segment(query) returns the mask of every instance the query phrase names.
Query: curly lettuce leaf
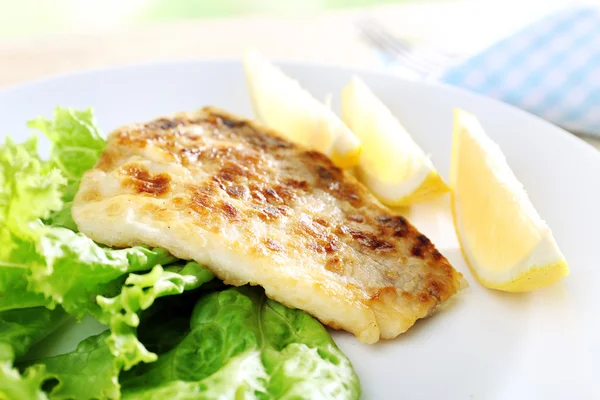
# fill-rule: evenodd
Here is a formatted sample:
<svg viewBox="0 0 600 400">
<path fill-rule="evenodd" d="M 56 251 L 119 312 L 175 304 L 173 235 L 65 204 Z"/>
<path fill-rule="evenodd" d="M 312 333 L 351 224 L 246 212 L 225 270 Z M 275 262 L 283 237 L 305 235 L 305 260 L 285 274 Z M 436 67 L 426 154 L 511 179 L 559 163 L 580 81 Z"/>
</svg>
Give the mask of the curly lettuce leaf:
<svg viewBox="0 0 600 400">
<path fill-rule="evenodd" d="M 361 395 L 358 379 L 348 360 L 336 346 L 326 330 L 318 321 L 300 310 L 293 310 L 266 298 L 260 289 L 243 287 L 230 289 L 205 295 L 197 303 L 190 322 L 190 333 L 176 347 L 160 356 L 155 363 L 140 365 L 121 376 L 123 399 L 169 398 L 176 399 L 209 399 L 232 398 L 259 399 L 309 399 L 318 398 L 341 399 L 357 399 Z"/>
<path fill-rule="evenodd" d="M 113 357 L 106 343 L 107 331 L 102 334 L 90 337 L 80 343 L 74 351 L 64 354 L 35 361 L 31 361 L 21 366 L 22 374 L 12 364 L 14 356 L 11 352 L 11 348 L 0 343 L 0 399 L 21 400 L 65 400 L 69 399 L 86 400 L 96 399 L 111 400 L 120 398 L 120 386 L 118 382 L 119 371 L 113 361 Z"/>
<path fill-rule="evenodd" d="M 42 161 L 38 155 L 37 140 L 33 137 L 21 144 L 15 144 L 9 137 L 0 149 L 0 243 L 0 311 L 9 309 L 39 306 L 47 303 L 43 295 L 26 289 L 30 266 L 43 264 L 44 260 L 36 250 L 37 244 L 33 227 L 41 226 L 40 220 L 46 220 L 70 228 L 75 227 L 70 214 L 70 207 L 64 207 L 63 199 L 71 200 L 84 171 L 94 165 L 104 146 L 104 142 L 95 126 L 93 115 L 90 110 L 81 111 L 57 108 L 54 121 L 50 121 L 39 118 L 28 124 L 43 131 L 53 143 L 52 153 L 50 161 Z"/>
<path fill-rule="evenodd" d="M 60 304 L 69 313 L 79 319 L 88 313 L 98 317 L 102 312 L 95 300 L 98 295 L 113 295 L 118 293 L 128 273 L 148 270 L 158 264 L 166 265 L 177 260 L 162 249 L 149 249 L 139 246 L 117 250 L 101 247 L 82 234 L 73 232 L 67 229 L 50 227 L 41 227 L 35 232 L 39 235 L 36 242 L 36 250 L 44 262 L 32 263 L 29 267 L 31 273 L 28 277 L 30 290 L 43 294 L 54 304 Z"/>
<path fill-rule="evenodd" d="M 98 296 L 97 301 L 103 311 L 99 321 L 109 324 L 111 332 L 107 342 L 119 365 L 126 370 L 141 362 L 148 363 L 157 360 L 157 354 L 150 352 L 137 338 L 137 328 L 140 323 L 139 313 L 149 308 L 158 297 L 181 294 L 185 291 L 195 289 L 214 278 L 213 274 L 204 267 L 194 262 L 190 262 L 184 265 L 173 265 L 164 269 L 159 265 L 155 266 L 150 273 L 142 275 L 130 274 L 125 283 L 119 295 L 112 298 Z"/>
<path fill-rule="evenodd" d="M 38 130 L 44 134 L 52 143 L 49 165 L 60 170 L 63 176 L 67 178 L 68 184 L 62 199 L 66 202 L 72 201 L 84 172 L 94 167 L 95 163 L 104 149 L 106 142 L 97 126 L 92 109 L 80 110 L 58 107 L 54 111 L 53 120 L 41 117 L 28 121 L 27 126 Z"/>
<path fill-rule="evenodd" d="M 45 218 L 62 207 L 61 194 L 66 181 L 57 170 L 52 170 L 40 160 L 37 154 L 37 141 L 34 137 L 21 144 L 16 144 L 8 137 L 4 145 L 0 146 L 0 244 L 0 311 L 15 308 L 40 306 L 46 303 L 43 296 L 26 290 L 27 282 L 25 278 L 28 273 L 28 268 L 31 263 L 39 261 L 39 257 L 35 250 L 35 244 L 31 237 L 33 224 L 40 218 Z"/>
<path fill-rule="evenodd" d="M 47 304 L 47 302 L 43 295 L 31 292 L 27 290 L 27 281 L 25 277 L 28 273 L 26 266 L 26 260 L 22 259 L 12 260 L 4 258 L 0 261 L 0 312 L 17 308 L 22 307 L 26 308 L 40 306 Z M 10 243 L 0 238 L 0 242 L 4 245 L 4 243 Z"/>
<path fill-rule="evenodd" d="M 17 360 L 21 357 L 34 345 L 39 342 L 62 325 L 69 320 L 69 316 L 62 308 L 58 307 L 53 310 L 48 309 L 44 307 L 32 307 L 34 308 L 17 309 L 9 310 L 0 312 L 0 343 L 5 343 L 11 345 Z"/>
<path fill-rule="evenodd" d="M 40 365 L 29 368 L 22 374 L 13 366 L 14 358 L 14 353 L 12 348 L 4 343 L 0 343 L 0 400 L 48 400 L 46 393 L 41 389 L 46 377 L 44 366 Z"/>
<path fill-rule="evenodd" d="M 28 368 L 26 372 L 31 368 L 44 370 L 44 379 L 50 400 L 76 399 L 80 400 L 97 399 L 120 399 L 120 386 L 118 380 L 119 370 L 114 362 L 114 358 L 105 342 L 109 332 L 105 332 L 99 335 L 93 336 L 81 342 L 73 352 L 52 357 L 37 361 L 34 365 Z"/>
<path fill-rule="evenodd" d="M 60 197 L 66 183 L 59 171 L 54 169 L 46 163 L 40 160 L 37 149 L 37 140 L 34 136 L 21 144 L 16 144 L 8 137 L 4 145 L 0 147 L 0 221 L 4 226 L 9 227 L 14 231 L 18 231 L 30 221 L 40 218 L 47 218 L 51 212 L 61 209 L 63 204 Z"/>
<path fill-rule="evenodd" d="M 119 295 L 111 299 L 105 299 L 104 304 L 109 311 L 104 317 L 111 322 L 111 327 L 120 329 L 117 333 L 109 331 L 82 341 L 74 352 L 28 362 L 22 366 L 26 370 L 22 376 L 12 366 L 12 357 L 7 357 L 6 374 L 0 374 L 0 400 L 3 395 L 11 399 L 14 392 L 2 391 L 6 387 L 16 387 L 24 393 L 21 398 L 26 399 L 34 392 L 41 400 L 47 397 L 51 400 L 76 399 L 120 399 L 119 373 L 126 364 L 123 360 L 129 360 L 130 353 L 117 352 L 123 350 L 122 345 L 138 344 L 135 328 L 128 325 L 121 325 L 123 320 L 130 321 L 137 318 L 137 312 L 151 306 L 156 298 L 181 293 L 185 290 L 193 290 L 214 277 L 212 273 L 195 263 L 189 263 L 185 265 L 174 265 L 164 268 L 158 266 L 146 275 L 130 274 Z M 170 315 L 170 310 L 162 309 L 163 313 Z M 43 324 L 41 320 L 39 324 L 47 328 L 49 324 Z M 143 352 L 143 345 L 139 344 Z"/>
</svg>

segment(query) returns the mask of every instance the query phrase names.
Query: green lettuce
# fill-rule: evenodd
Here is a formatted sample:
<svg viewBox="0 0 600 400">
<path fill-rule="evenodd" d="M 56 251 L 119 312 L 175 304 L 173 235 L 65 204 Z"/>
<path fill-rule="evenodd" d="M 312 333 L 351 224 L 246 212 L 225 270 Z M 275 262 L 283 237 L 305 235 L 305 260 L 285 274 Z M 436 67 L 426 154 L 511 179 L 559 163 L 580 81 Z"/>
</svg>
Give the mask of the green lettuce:
<svg viewBox="0 0 600 400">
<path fill-rule="evenodd" d="M 162 249 L 149 249 L 140 246 L 118 250 L 101 247 L 85 236 L 63 228 L 41 227 L 37 232 L 36 250 L 40 256 L 41 262 L 30 263 L 29 289 L 43 294 L 54 304 L 59 304 L 68 312 L 80 320 L 86 313 L 99 317 L 101 312 L 95 298 L 100 295 L 113 295 L 118 293 L 128 273 L 147 270 L 158 264 L 165 265 L 177 260 Z"/>
<path fill-rule="evenodd" d="M 46 379 L 45 369 L 43 365 L 37 365 L 27 369 L 23 374 L 13 365 L 15 356 L 12 347 L 0 342 L 0 400 L 48 400 L 48 397 L 42 389 L 42 385 Z"/>
<path fill-rule="evenodd" d="M 41 388 L 45 390 L 51 400 L 74 399 L 86 400 L 91 399 L 120 399 L 120 386 L 118 381 L 119 369 L 114 363 L 114 359 L 106 343 L 108 332 L 98 335 L 90 337 L 81 342 L 73 352 L 60 355 L 37 361 L 25 370 L 26 375 L 31 367 L 36 371 L 43 371 L 44 383 Z"/>
<path fill-rule="evenodd" d="M 256 399 L 358 399 L 360 395 L 358 380 L 349 362 L 320 323 L 302 311 L 290 309 L 265 297 L 261 289 L 245 287 L 214 292 L 196 291 L 200 296 L 191 314 L 184 338 L 150 364 L 139 364 L 129 371 L 119 373 L 124 364 L 120 353 L 115 354 L 111 337 L 127 342 L 138 340 L 129 326 L 110 325 L 120 329 L 86 339 L 73 352 L 32 362 L 22 366 L 23 376 L 7 362 L 0 368 L 0 396 L 13 396 L 17 389 L 24 393 L 19 398 L 58 399 L 145 399 L 154 398 L 183 399 L 220 399 L 233 398 Z M 178 274 L 174 265 L 169 272 L 157 267 L 145 275 L 134 275 L 119 295 L 103 304 L 110 309 L 114 321 L 138 320 L 140 309 L 151 306 L 158 297 L 177 294 L 187 289 L 192 290 L 212 278 L 212 274 L 194 262 L 180 267 Z M 171 331 L 174 320 L 178 319 L 168 304 L 148 318 L 159 325 L 141 324 L 146 329 L 151 329 L 157 338 Z"/>
<path fill-rule="evenodd" d="M 56 220 L 58 224 L 71 228 L 75 227 L 70 214 L 70 206 L 65 207 L 63 201 L 71 201 L 84 171 L 93 166 L 104 147 L 105 143 L 94 123 L 94 117 L 90 110 L 80 111 L 58 107 L 55 112 L 55 118 L 51 121 L 40 118 L 29 122 L 29 126 L 39 129 L 52 141 L 52 150 L 50 160 L 44 161 L 39 158 L 36 138 L 32 137 L 22 144 L 15 144 L 9 137 L 0 149 L 0 246 L 0 311 L 16 308 L 32 307 L 47 304 L 44 295 L 33 290 L 27 290 L 27 277 L 30 273 L 29 266 L 43 264 L 44 260 L 37 250 L 39 234 L 35 229 L 42 225 L 41 220 Z"/>
<path fill-rule="evenodd" d="M 15 308 L 33 307 L 46 304 L 44 296 L 26 290 L 28 270 L 30 263 L 39 261 L 39 257 L 35 250 L 35 242 L 32 238 L 33 227 L 40 218 L 45 218 L 62 207 L 61 194 L 66 181 L 57 170 L 51 169 L 39 159 L 37 152 L 37 140 L 32 138 L 22 144 L 15 144 L 9 137 L 3 146 L 0 146 L 0 244 L 0 311 Z"/>
<path fill-rule="evenodd" d="M 127 370 L 141 362 L 149 363 L 157 360 L 157 355 L 147 350 L 137 337 L 136 329 L 140 323 L 139 313 L 149 308 L 156 299 L 164 296 L 180 294 L 187 290 L 192 290 L 213 279 L 214 275 L 204 267 L 194 262 L 183 265 L 173 265 L 164 269 L 159 265 L 155 266 L 150 273 L 142 275 L 130 274 L 126 281 L 119 295 L 112 298 L 99 296 L 97 300 L 104 313 L 99 320 L 110 325 L 111 334 L 107 341 L 120 366 Z"/>
<path fill-rule="evenodd" d="M 121 376 L 123 399 L 167 398 L 172 399 L 210 399 L 233 398 L 256 399 L 306 399 L 319 398 L 342 399 L 358 399 L 360 394 L 359 383 L 349 361 L 337 347 L 323 326 L 309 315 L 299 310 L 293 310 L 266 298 L 260 289 L 244 287 L 229 289 L 204 295 L 197 303 L 191 317 L 189 333 L 176 347 L 161 355 L 153 364 L 142 364 Z"/>
<path fill-rule="evenodd" d="M 63 208 L 59 210 L 52 213 L 48 218 L 44 219 L 44 224 L 54 227 L 62 227 L 77 233 L 78 229 L 72 217 L 71 211 L 72 207 L 72 202 L 64 204 Z"/>
<path fill-rule="evenodd" d="M 90 337 L 81 342 L 74 351 L 21 365 L 22 374 L 12 364 L 13 356 L 10 347 L 0 344 L 0 399 L 21 400 L 65 400 L 70 399 L 85 400 L 92 399 L 115 400 L 120 398 L 120 386 L 118 381 L 119 371 L 113 361 L 113 357 L 106 343 L 107 332 Z"/>
<path fill-rule="evenodd" d="M 155 353 L 159 356 L 172 349 L 186 337 L 189 331 L 190 319 L 194 306 L 201 292 L 213 291 L 211 283 L 221 282 L 215 279 L 209 283 L 205 284 L 198 290 L 189 291 L 185 292 L 180 295 L 163 297 L 157 299 L 151 307 L 139 313 L 140 319 L 140 323 L 137 328 L 137 335 L 138 339 L 148 351 Z"/>
<path fill-rule="evenodd" d="M 13 382 L 13 386 L 27 394 L 40 392 L 42 397 L 47 395 L 49 399 L 120 399 L 119 371 L 123 368 L 142 361 L 148 362 L 156 359 L 137 339 L 135 327 L 139 323 L 138 312 L 151 306 L 157 298 L 179 294 L 186 290 L 193 290 L 215 277 L 205 268 L 194 262 L 183 265 L 173 265 L 165 268 L 158 266 L 145 275 L 130 274 L 120 292 L 116 297 L 109 299 L 101 298 L 101 303 L 106 311 L 106 321 L 110 322 L 111 330 L 89 338 L 81 342 L 75 351 L 65 354 L 28 362 L 20 366 L 24 372 L 22 376 L 11 365 L 12 357 L 5 357 L 5 374 L 0 369 L 0 400 L 3 396 L 12 396 L 14 392 L 6 382 Z M 163 309 L 162 321 L 168 320 L 171 315 L 171 310 Z M 142 359 L 149 354 L 150 359 Z"/>
<path fill-rule="evenodd" d="M 69 108 L 56 107 L 52 120 L 43 117 L 39 117 L 28 122 L 26 126 L 39 130 L 52 142 L 51 154 L 48 165 L 61 171 L 62 175 L 67 179 L 68 185 L 63 194 L 63 200 L 68 203 L 72 200 L 76 192 L 84 172 L 94 167 L 95 163 L 105 148 L 106 142 L 97 126 L 92 109 L 80 110 Z"/>
<path fill-rule="evenodd" d="M 43 339 L 70 319 L 68 315 L 62 308 L 58 307 L 53 310 L 48 309 L 45 307 L 34 307 L 30 308 L 8 310 L 0 312 L 0 343 L 4 343 L 12 346 L 16 358 L 22 357 L 31 347 Z"/>
</svg>

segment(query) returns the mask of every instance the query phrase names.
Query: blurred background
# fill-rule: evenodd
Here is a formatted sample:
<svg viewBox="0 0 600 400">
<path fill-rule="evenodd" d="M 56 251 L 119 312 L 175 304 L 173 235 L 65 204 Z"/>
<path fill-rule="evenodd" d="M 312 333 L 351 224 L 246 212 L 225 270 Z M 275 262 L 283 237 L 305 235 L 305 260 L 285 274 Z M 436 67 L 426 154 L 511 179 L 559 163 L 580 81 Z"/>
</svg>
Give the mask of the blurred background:
<svg viewBox="0 0 600 400">
<path fill-rule="evenodd" d="M 257 48 L 271 58 L 390 70 L 412 79 L 435 79 L 489 95 L 523 108 L 572 131 L 600 138 L 600 23 L 599 0 L 213 0 L 0 0 L 0 85 L 8 85 L 52 75 L 84 69 L 161 60 L 226 57 L 238 57 L 249 47 Z M 539 86 L 524 85 L 531 82 L 540 82 Z"/>
<path fill-rule="evenodd" d="M 380 60 L 357 23 L 367 17 L 381 25 L 384 29 L 410 43 L 423 44 L 457 55 L 469 55 L 551 12 L 575 4 L 575 0 L 51 0 L 0 0 L 0 84 L 12 83 L 40 76 L 83 68 L 160 59 L 237 56 L 248 46 L 258 47 L 271 57 L 371 67 Z M 33 66 L 32 59 L 40 59 Z"/>
<path fill-rule="evenodd" d="M 7 36 L 80 31 L 87 31 L 91 28 L 107 27 L 125 24 L 137 24 L 188 19 L 218 18 L 249 14 L 267 14 L 271 15 L 292 14 L 307 14 L 330 10 L 364 7 L 389 3 L 406 3 L 412 0 L 312 0 L 298 1 L 264 0 L 225 0 L 221 1 L 199 0 L 19 0 L 1 0 L 0 5 L 4 11 L 0 17 L 0 34 Z"/>
<path fill-rule="evenodd" d="M 299 1 L 261 0 L 225 0 L 221 1 L 199 0 L 19 0 L 0 0 L 0 8 L 4 11 L 0 15 L 0 35 L 7 36 L 65 32 L 88 31 L 92 28 L 112 27 L 125 24 L 141 24 L 165 21 L 230 17 L 249 14 L 290 15 L 308 14 L 338 9 L 361 8 L 383 4 L 414 3 L 420 2 L 415 0 L 303 0 Z"/>
</svg>

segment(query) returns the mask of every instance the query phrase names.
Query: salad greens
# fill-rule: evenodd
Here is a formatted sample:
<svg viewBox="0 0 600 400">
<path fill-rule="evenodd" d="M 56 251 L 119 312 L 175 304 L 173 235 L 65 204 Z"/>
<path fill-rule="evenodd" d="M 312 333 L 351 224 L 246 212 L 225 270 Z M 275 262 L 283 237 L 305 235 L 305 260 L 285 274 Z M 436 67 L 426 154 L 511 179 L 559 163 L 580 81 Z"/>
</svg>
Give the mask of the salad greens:
<svg viewBox="0 0 600 400">
<path fill-rule="evenodd" d="M 25 364 L 26 372 L 31 368 L 36 369 L 41 368 L 44 375 L 44 384 L 39 388 L 51 399 L 115 399 L 120 397 L 120 386 L 118 381 L 119 369 L 113 361 L 113 357 L 106 343 L 108 332 L 102 334 L 90 337 L 81 342 L 73 352 L 31 362 L 29 367 Z"/>
<path fill-rule="evenodd" d="M 45 369 L 43 365 L 37 365 L 33 366 L 22 373 L 13 365 L 15 355 L 11 346 L 5 343 L 0 343 L 0 399 L 5 400 L 47 400 L 48 397 L 42 388 L 46 378 Z"/>
<path fill-rule="evenodd" d="M 21 307 L 43 306 L 46 302 L 43 295 L 26 290 L 27 283 L 26 278 L 28 265 L 35 261 L 37 257 L 33 240 L 31 240 L 32 226 L 40 218 L 47 218 L 51 212 L 61 209 L 62 203 L 60 199 L 61 189 L 65 182 L 59 171 L 51 169 L 37 157 L 37 140 L 33 137 L 19 146 L 7 138 L 5 145 L 0 148 L 0 229 L 0 281 L 0 311 Z"/>
<path fill-rule="evenodd" d="M 97 127 L 92 109 L 79 110 L 57 107 L 54 112 L 54 118 L 50 120 L 43 117 L 39 117 L 28 122 L 27 126 L 38 130 L 44 134 L 52 143 L 51 155 L 47 165 L 52 168 L 60 170 L 62 176 L 66 178 L 68 185 L 63 191 L 63 201 L 68 202 L 72 201 L 74 197 L 84 172 L 94 167 L 95 163 L 104 149 L 106 143 Z"/>
<path fill-rule="evenodd" d="M 359 381 L 349 362 L 320 323 L 300 310 L 292 310 L 266 297 L 260 288 L 232 288 L 225 285 L 202 265 L 177 259 L 163 250 L 139 246 L 123 249 L 106 248 L 78 232 L 71 216 L 71 205 L 84 172 L 94 166 L 106 145 L 91 110 L 77 110 L 58 107 L 51 121 L 41 117 L 27 123 L 29 127 L 40 130 L 52 143 L 49 159 L 39 157 L 36 136 L 18 145 L 8 138 L 0 148 L 0 329 L 0 399 L 199 399 L 355 399 L 360 397 Z M 72 352 L 35 360 L 28 359 L 29 349 L 36 344 L 43 345 L 45 338 L 70 319 L 80 320 L 88 313 L 107 326 L 107 331 L 83 340 Z"/>
<path fill-rule="evenodd" d="M 349 362 L 335 345 L 324 327 L 314 319 L 301 311 L 289 309 L 282 305 L 266 298 L 259 288 L 241 287 L 210 293 L 201 297 L 196 304 L 190 320 L 189 334 L 176 346 L 160 356 L 156 362 L 141 365 L 121 376 L 123 398 L 129 399 L 165 398 L 174 399 L 187 399 L 198 398 L 209 399 L 232 398 L 257 399 L 312 399 L 357 398 L 359 394 L 358 381 Z"/>
<path fill-rule="evenodd" d="M 24 356 L 31 347 L 36 344 L 70 319 L 69 315 L 59 306 L 52 310 L 42 306 L 8 310 L 0 312 L 0 343 L 12 346 L 15 355 L 18 357 Z"/>
<path fill-rule="evenodd" d="M 159 265 L 155 266 L 150 272 L 144 275 L 130 274 L 122 288 L 121 293 L 113 298 L 98 297 L 97 301 L 104 312 L 99 321 L 109 324 L 111 332 L 107 342 L 118 363 L 126 370 L 141 362 L 152 362 L 157 360 L 156 354 L 149 352 L 137 338 L 136 329 L 140 321 L 138 312 L 148 309 L 156 299 L 163 296 L 180 294 L 187 290 L 192 290 L 213 279 L 214 275 L 207 269 L 194 262 L 190 262 L 185 265 L 178 265 L 170 266 L 164 269 Z"/>
</svg>

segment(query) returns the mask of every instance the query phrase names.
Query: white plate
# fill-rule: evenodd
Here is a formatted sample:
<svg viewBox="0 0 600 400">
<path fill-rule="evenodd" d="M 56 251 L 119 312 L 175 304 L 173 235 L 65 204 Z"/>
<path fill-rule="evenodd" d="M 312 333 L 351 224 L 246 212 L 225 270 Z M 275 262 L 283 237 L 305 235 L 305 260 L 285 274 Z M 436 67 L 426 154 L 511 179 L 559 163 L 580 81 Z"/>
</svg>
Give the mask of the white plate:
<svg viewBox="0 0 600 400">
<path fill-rule="evenodd" d="M 370 346 L 358 343 L 351 335 L 335 332 L 334 338 L 352 361 L 361 380 L 365 399 L 600 399 L 600 296 L 597 289 L 600 285 L 600 155 L 589 146 L 563 131 L 527 114 L 492 100 L 447 87 L 406 81 L 388 75 L 358 72 L 399 118 L 427 152 L 443 175 L 447 176 L 450 156 L 453 107 L 462 107 L 478 116 L 492 138 L 500 145 L 516 175 L 522 181 L 539 212 L 548 222 L 571 267 L 571 276 L 550 288 L 532 294 L 507 294 L 484 289 L 473 279 L 460 255 L 446 212 L 431 213 L 432 207 L 422 207 L 414 212 L 413 220 L 467 278 L 471 286 L 458 295 L 450 307 L 431 318 L 419 322 L 406 334 L 394 340 Z M 39 114 L 49 115 L 55 106 L 95 107 L 100 125 L 106 132 L 124 123 L 145 120 L 163 114 L 213 104 L 247 116 L 251 115 L 241 63 L 231 61 L 197 62 L 145 65 L 119 69 L 101 70 L 66 76 L 6 89 L 0 92 L 0 130 L 22 141 L 28 133 L 24 122 Z M 355 71 L 329 67 L 285 64 L 285 70 L 321 99 L 329 92 L 337 94 Z M 74 331 L 57 346 L 63 349 L 74 346 L 78 332 Z"/>
</svg>

